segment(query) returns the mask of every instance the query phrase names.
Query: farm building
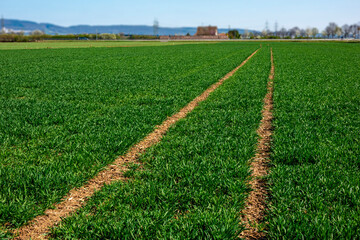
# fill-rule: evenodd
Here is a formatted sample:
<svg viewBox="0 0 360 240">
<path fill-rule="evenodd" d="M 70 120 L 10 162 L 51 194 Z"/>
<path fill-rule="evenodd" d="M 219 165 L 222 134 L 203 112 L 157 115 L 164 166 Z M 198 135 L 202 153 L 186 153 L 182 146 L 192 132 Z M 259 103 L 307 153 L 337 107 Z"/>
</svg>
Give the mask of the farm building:
<svg viewBox="0 0 360 240">
<path fill-rule="evenodd" d="M 205 27 L 198 27 L 195 36 L 217 36 L 218 34 L 218 28 L 215 26 L 207 26 Z"/>
</svg>

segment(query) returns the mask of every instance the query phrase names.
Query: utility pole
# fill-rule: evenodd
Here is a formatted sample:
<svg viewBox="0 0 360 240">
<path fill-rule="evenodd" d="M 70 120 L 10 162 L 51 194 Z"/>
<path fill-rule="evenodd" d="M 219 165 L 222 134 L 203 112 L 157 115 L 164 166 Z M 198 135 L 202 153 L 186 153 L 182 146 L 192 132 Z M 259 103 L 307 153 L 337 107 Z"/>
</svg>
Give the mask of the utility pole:
<svg viewBox="0 0 360 240">
<path fill-rule="evenodd" d="M 278 34 L 278 23 L 276 20 L 275 25 L 275 35 L 277 38 Z"/>
<path fill-rule="evenodd" d="M 159 31 L 159 21 L 155 18 L 153 26 L 153 30 L 154 36 L 157 36 Z"/>
<path fill-rule="evenodd" d="M 5 33 L 5 23 L 3 15 L 1 17 L 1 33 Z"/>
<path fill-rule="evenodd" d="M 269 23 L 270 22 L 266 21 L 265 25 L 265 29 L 268 33 L 269 29 Z"/>
</svg>

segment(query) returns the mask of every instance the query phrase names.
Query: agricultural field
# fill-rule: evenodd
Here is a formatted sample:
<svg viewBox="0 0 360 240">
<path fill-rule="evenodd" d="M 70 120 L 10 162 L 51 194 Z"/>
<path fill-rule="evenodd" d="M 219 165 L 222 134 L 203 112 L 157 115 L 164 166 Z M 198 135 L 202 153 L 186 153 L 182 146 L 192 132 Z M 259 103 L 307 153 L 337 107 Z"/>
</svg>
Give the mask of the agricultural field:
<svg viewBox="0 0 360 240">
<path fill-rule="evenodd" d="M 128 148 L 150 132 L 168 116 L 173 114 L 236 66 L 260 46 L 258 44 L 217 46 L 213 44 L 203 45 L 176 46 L 128 48 L 17 50 L 0 52 L 1 58 L 0 125 L 1 133 L 0 196 L 1 200 L 0 217 L 0 224 L 15 227 L 19 227 L 57 202 L 71 189 L 81 185 L 120 155 L 124 154 Z"/>
<path fill-rule="evenodd" d="M 152 132 L 169 117 L 177 113 L 226 75 L 226 80 L 178 121 L 174 123 L 159 141 L 126 165 L 129 170 L 121 173 L 127 179 L 110 182 L 88 198 L 85 205 L 59 223 L 53 224 L 40 236 L 52 239 L 224 239 L 251 238 L 240 234 L 247 228 L 243 211 L 249 202 L 249 195 L 254 190 L 249 183 L 257 170 L 250 164 L 259 152 L 260 126 L 263 117 L 271 67 L 275 67 L 271 136 L 268 174 L 261 177 L 266 186 L 266 209 L 260 221 L 250 225 L 268 239 L 360 239 L 360 138 L 360 44 L 352 43 L 249 42 L 193 43 L 127 43 L 129 47 L 104 42 L 94 47 L 73 42 L 59 42 L 57 46 L 39 45 L 0 45 L 0 178 L 0 238 L 15 238 L 17 229 L 32 224 L 31 220 L 57 205 L 71 189 L 81 187 Z M 275 59 L 271 63 L 271 51 Z"/>
<path fill-rule="evenodd" d="M 271 206 L 268 218 L 270 238 L 299 239 L 356 239 L 360 238 L 360 128 L 360 44 L 307 44 L 299 45 L 290 43 L 273 45 L 275 61 L 277 65 L 276 85 L 274 94 L 275 120 L 274 124 L 275 128 L 272 159 L 273 166 L 270 177 Z"/>
<path fill-rule="evenodd" d="M 174 42 L 170 42 L 150 41 L 151 40 L 143 41 L 108 41 L 104 40 L 98 41 L 84 41 L 78 40 L 74 41 L 68 40 L 45 40 L 38 42 L 30 42 L 0 43 L 0 50 L 30 49 L 35 49 L 72 48 L 96 48 L 101 47 L 99 48 L 109 47 L 113 48 L 114 47 L 132 47 L 155 46 L 169 46 L 191 44 L 191 45 L 198 44 L 203 44 L 203 42 L 190 42 L 188 41 L 184 42 L 178 41 Z M 209 42 L 206 44 L 217 43 L 215 42 Z"/>
<path fill-rule="evenodd" d="M 261 119 L 262 102 L 266 91 L 266 84 L 270 69 L 270 52 L 264 48 L 256 55 L 231 79 L 220 88 L 187 117 L 170 130 L 160 143 L 152 148 L 139 159 L 146 167 L 141 171 L 134 171 L 127 173 L 134 179 L 126 183 L 120 182 L 109 185 L 95 195 L 84 209 L 72 218 L 67 219 L 60 228 L 55 228 L 53 232 L 56 239 L 67 239 L 90 238 L 94 236 L 100 239 L 106 239 L 116 236 L 122 239 L 227 239 L 238 235 L 244 227 L 240 225 L 238 220 L 239 210 L 243 208 L 245 197 L 249 190 L 246 184 L 246 180 L 249 174 L 247 162 L 253 156 L 257 139 L 256 130 Z"/>
</svg>

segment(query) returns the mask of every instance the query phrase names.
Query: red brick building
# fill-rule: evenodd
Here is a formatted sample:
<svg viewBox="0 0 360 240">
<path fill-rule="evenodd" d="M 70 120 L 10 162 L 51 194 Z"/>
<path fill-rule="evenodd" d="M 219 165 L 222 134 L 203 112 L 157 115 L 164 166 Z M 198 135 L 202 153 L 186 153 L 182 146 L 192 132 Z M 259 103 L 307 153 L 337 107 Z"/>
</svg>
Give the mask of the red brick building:
<svg viewBox="0 0 360 240">
<path fill-rule="evenodd" d="M 222 33 L 220 35 L 218 32 L 218 28 L 215 26 L 208 26 L 206 27 L 198 27 L 197 30 L 196 34 L 193 36 L 160 36 L 160 40 L 164 41 L 175 40 L 224 40 L 229 39 L 227 35 Z"/>
<path fill-rule="evenodd" d="M 218 28 L 215 26 L 207 26 L 205 27 L 198 27 L 195 36 L 217 36 L 218 34 Z"/>
</svg>

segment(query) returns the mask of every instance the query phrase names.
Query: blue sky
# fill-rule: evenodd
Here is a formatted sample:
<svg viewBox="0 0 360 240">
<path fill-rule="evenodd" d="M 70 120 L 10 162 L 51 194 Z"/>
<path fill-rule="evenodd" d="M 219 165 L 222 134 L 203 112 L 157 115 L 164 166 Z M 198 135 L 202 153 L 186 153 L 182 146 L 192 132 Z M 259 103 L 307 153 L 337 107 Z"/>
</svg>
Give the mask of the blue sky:
<svg viewBox="0 0 360 240">
<path fill-rule="evenodd" d="M 96 25 L 115 25 L 119 24 L 140 25 L 152 25 L 155 18 L 157 18 L 161 26 L 173 27 L 207 25 L 215 25 L 226 28 L 229 26 L 248 29 L 261 30 L 265 28 L 265 22 L 269 21 L 269 28 L 273 31 L 276 20 L 279 26 L 289 28 L 297 25 L 302 28 L 311 27 L 317 27 L 322 31 L 331 20 L 341 25 L 360 22 L 360 0 L 304 0 L 300 1 L 288 0 L 202 0 L 154 0 L 150 1 L 140 0 L 63 0 L 59 1 L 51 0 L 0 0 L 0 14 L 9 19 L 17 19 L 51 23 L 63 26 L 83 24 Z"/>
</svg>

